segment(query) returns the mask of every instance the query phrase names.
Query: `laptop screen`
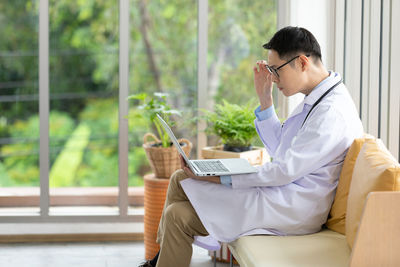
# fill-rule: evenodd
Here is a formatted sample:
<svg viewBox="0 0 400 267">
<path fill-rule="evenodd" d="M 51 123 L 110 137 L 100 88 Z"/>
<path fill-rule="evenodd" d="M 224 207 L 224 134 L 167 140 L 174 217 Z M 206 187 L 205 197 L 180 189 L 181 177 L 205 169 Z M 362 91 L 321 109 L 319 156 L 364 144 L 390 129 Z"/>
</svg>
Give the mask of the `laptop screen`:
<svg viewBox="0 0 400 267">
<path fill-rule="evenodd" d="M 165 129 L 169 136 L 171 140 L 174 144 L 176 148 L 177 148 L 179 152 L 183 157 L 188 165 L 190 165 L 191 164 L 189 160 L 184 152 L 174 134 L 167 123 L 165 122 L 159 114 L 157 114 L 157 116 L 163 127 Z"/>
</svg>

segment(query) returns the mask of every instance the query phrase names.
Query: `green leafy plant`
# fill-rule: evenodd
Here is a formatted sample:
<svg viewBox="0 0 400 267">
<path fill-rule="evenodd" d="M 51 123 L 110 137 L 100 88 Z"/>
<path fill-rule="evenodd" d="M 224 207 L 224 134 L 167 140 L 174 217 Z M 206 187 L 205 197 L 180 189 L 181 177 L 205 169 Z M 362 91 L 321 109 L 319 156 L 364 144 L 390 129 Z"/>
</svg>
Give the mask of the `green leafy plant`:
<svg viewBox="0 0 400 267">
<path fill-rule="evenodd" d="M 227 151 L 231 147 L 250 147 L 253 139 L 257 134 L 254 124 L 255 115 L 253 110 L 254 106 L 254 101 L 251 101 L 242 106 L 232 104 L 225 100 L 222 100 L 222 104 L 215 104 L 215 111 L 210 111 L 204 110 L 205 116 L 208 126 L 205 133 L 213 134 L 219 136 Z"/>
<path fill-rule="evenodd" d="M 166 122 L 171 126 L 173 126 L 174 122 L 170 120 L 170 115 L 176 115 L 181 116 L 181 113 L 177 110 L 171 108 L 171 106 L 167 102 L 168 93 L 163 93 L 157 92 L 150 96 L 146 93 L 137 94 L 129 96 L 127 100 L 138 100 L 140 104 L 137 108 L 140 112 L 135 114 L 135 115 L 146 119 L 154 126 L 158 136 L 161 141 L 163 147 L 170 147 L 170 140 L 168 135 L 157 118 L 157 114 L 161 115 Z"/>
</svg>

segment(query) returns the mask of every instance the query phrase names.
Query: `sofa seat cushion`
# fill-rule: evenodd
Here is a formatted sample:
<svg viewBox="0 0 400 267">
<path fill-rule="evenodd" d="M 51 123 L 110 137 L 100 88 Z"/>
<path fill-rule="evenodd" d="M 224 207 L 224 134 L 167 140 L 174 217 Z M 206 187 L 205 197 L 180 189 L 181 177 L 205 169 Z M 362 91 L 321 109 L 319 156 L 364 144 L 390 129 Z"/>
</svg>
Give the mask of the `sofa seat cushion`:
<svg viewBox="0 0 400 267">
<path fill-rule="evenodd" d="M 348 266 L 351 251 L 346 241 L 345 236 L 329 229 L 325 229 L 317 233 L 308 235 L 296 236 L 267 236 L 263 235 L 251 236 L 244 236 L 233 242 L 228 243 L 233 255 L 239 263 L 241 267 L 256 267 L 271 266 L 275 267 L 288 266 L 304 267 L 315 266 Z"/>
</svg>

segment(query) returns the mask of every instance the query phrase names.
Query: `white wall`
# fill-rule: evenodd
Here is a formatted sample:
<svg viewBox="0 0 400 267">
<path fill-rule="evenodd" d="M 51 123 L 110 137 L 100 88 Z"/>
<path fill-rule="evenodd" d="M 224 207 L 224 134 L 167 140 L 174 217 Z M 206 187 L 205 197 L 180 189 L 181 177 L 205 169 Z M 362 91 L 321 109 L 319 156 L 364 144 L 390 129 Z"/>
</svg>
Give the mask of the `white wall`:
<svg viewBox="0 0 400 267">
<path fill-rule="evenodd" d="M 336 43 L 336 66 L 344 71 L 344 81 L 358 109 L 365 131 L 381 139 L 395 157 L 399 160 L 400 144 L 400 110 L 399 106 L 400 98 L 400 55 L 399 51 L 400 43 L 400 32 L 397 28 L 400 22 L 399 14 L 400 0 L 384 0 L 380 1 L 370 0 L 336 0 L 336 22 L 340 21 L 347 17 L 346 23 L 336 30 L 336 40 L 342 39 Z"/>
<path fill-rule="evenodd" d="M 384 0 L 380 1 L 370 0 L 279 0 L 278 4 L 278 29 L 288 25 L 295 26 L 300 26 L 308 29 L 315 35 L 321 46 L 323 60 L 328 69 L 341 73 L 345 83 L 358 109 L 365 131 L 381 139 L 395 157 L 399 160 L 400 148 L 400 74 L 400 32 L 398 28 L 400 17 L 397 13 L 400 8 L 400 0 Z M 278 105 L 283 112 L 278 115 L 285 118 L 305 96 L 297 95 L 287 98 L 279 94 Z"/>
<path fill-rule="evenodd" d="M 334 62 L 334 37 L 335 30 L 334 25 L 335 9 L 334 0 L 280 0 L 278 3 L 278 29 L 288 26 L 298 26 L 308 29 L 317 39 L 321 47 L 322 59 L 328 70 L 333 70 Z M 304 97 L 301 93 L 287 98 L 281 94 L 279 96 L 278 104 L 282 113 L 278 115 L 282 117 L 287 117 Z"/>
</svg>

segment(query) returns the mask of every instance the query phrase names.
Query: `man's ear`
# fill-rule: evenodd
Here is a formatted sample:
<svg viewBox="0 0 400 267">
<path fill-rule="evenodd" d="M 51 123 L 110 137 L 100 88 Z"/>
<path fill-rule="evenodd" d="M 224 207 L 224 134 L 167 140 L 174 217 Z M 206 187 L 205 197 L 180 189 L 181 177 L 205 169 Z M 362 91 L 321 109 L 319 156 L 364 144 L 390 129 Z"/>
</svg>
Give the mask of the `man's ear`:
<svg viewBox="0 0 400 267">
<path fill-rule="evenodd" d="M 299 58 L 299 59 L 301 66 L 301 70 L 304 71 L 308 69 L 310 62 L 310 58 L 304 55 L 301 55 Z"/>
</svg>

